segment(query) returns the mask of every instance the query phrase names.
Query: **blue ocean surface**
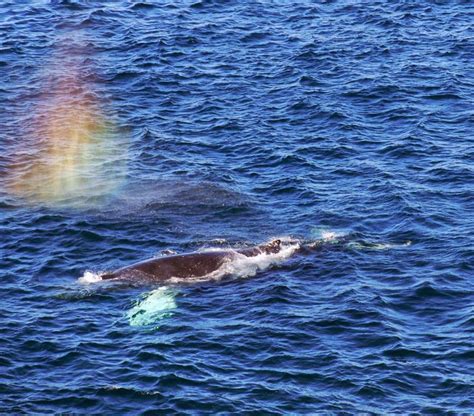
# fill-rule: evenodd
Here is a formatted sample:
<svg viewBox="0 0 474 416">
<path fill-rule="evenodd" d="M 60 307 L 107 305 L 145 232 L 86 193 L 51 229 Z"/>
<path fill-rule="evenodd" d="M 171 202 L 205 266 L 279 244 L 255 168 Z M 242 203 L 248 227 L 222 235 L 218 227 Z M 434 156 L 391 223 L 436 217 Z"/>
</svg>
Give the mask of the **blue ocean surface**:
<svg viewBox="0 0 474 416">
<path fill-rule="evenodd" d="M 306 414 L 474 414 L 474 4 L 469 1 L 246 1 L 189 0 L 173 1 L 3 0 L 0 5 L 0 414 L 222 414 L 273 415 Z M 311 252 L 270 256 L 234 266 L 217 275 L 190 282 L 104 282 L 99 274 L 166 253 L 249 247 L 275 238 L 294 245 L 318 247 Z"/>
</svg>

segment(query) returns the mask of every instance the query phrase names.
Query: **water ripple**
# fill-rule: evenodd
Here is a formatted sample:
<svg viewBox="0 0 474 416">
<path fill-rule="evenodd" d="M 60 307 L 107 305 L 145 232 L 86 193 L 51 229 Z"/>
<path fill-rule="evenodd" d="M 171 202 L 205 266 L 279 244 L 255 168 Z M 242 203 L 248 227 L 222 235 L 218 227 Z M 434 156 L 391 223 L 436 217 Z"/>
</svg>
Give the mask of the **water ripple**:
<svg viewBox="0 0 474 416">
<path fill-rule="evenodd" d="M 0 157 L 0 263 L 1 271 L 0 412 L 5 414 L 108 413 L 221 413 L 468 414 L 473 413 L 473 232 L 472 106 L 473 94 L 472 6 L 466 2 L 358 2 L 278 3 L 201 0 L 155 3 L 138 0 L 110 2 L 57 0 L 23 3 L 7 0 L 0 5 L 0 96 L 5 107 L 0 114 L 2 153 Z M 222 280 L 161 288 L 148 284 L 86 285 L 77 278 L 128 264 L 169 251 L 186 252 L 212 247 L 244 247 L 282 235 L 311 244 L 327 235 L 347 236 L 347 241 L 316 243 L 313 254 L 297 255 L 246 278 L 231 276 Z"/>
</svg>

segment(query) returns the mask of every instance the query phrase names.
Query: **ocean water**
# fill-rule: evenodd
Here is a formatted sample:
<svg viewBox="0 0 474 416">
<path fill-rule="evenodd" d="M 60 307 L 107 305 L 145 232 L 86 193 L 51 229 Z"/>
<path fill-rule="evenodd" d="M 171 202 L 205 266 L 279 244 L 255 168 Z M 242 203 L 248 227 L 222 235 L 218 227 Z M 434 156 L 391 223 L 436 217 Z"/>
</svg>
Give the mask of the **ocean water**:
<svg viewBox="0 0 474 416">
<path fill-rule="evenodd" d="M 470 1 L 224 1 L 202 0 L 165 1 L 5 0 L 0 5 L 0 380 L 0 413 L 5 414 L 453 414 L 474 414 L 474 150 L 474 7 Z M 291 244 L 319 245 L 314 253 L 261 257 L 200 281 L 159 283 L 101 282 L 100 273 L 173 250 L 178 253 L 255 245 L 277 237 Z"/>
</svg>

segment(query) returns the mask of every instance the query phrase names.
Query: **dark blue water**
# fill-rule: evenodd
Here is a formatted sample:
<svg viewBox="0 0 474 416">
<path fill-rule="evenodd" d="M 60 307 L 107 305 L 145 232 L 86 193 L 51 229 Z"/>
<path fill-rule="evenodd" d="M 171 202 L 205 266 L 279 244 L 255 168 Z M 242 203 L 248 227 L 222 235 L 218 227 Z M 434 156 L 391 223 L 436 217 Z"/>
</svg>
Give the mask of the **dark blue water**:
<svg viewBox="0 0 474 416">
<path fill-rule="evenodd" d="M 149 2 L 129 1 L 6 1 L 0 7 L 0 273 L 0 412 L 7 414 L 83 413 L 88 414 L 388 414 L 474 414 L 474 194 L 473 135 L 474 127 L 474 8 L 470 2 L 426 1 L 340 1 L 302 2 L 212 1 Z M 215 247 L 240 247 L 264 242 L 274 237 L 294 238 L 306 243 L 327 237 L 320 250 L 311 255 L 298 255 L 201 283 L 167 286 L 88 283 L 77 279 L 150 257 L 164 250 L 185 252 Z M 348 243 L 333 243 L 332 234 L 346 235 Z"/>
</svg>

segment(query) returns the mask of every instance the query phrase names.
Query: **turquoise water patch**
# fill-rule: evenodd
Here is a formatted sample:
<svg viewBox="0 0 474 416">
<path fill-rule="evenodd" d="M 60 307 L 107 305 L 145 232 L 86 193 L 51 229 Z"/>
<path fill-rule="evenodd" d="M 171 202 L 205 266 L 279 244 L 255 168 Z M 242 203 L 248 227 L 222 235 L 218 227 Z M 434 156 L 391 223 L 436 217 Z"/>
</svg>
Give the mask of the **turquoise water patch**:
<svg viewBox="0 0 474 416">
<path fill-rule="evenodd" d="M 126 316 L 129 321 L 130 326 L 145 326 L 154 324 L 163 319 L 172 315 L 171 311 L 177 307 L 175 300 L 175 293 L 167 287 L 160 287 L 141 296 L 140 298 L 130 310 L 128 310 Z"/>
</svg>

